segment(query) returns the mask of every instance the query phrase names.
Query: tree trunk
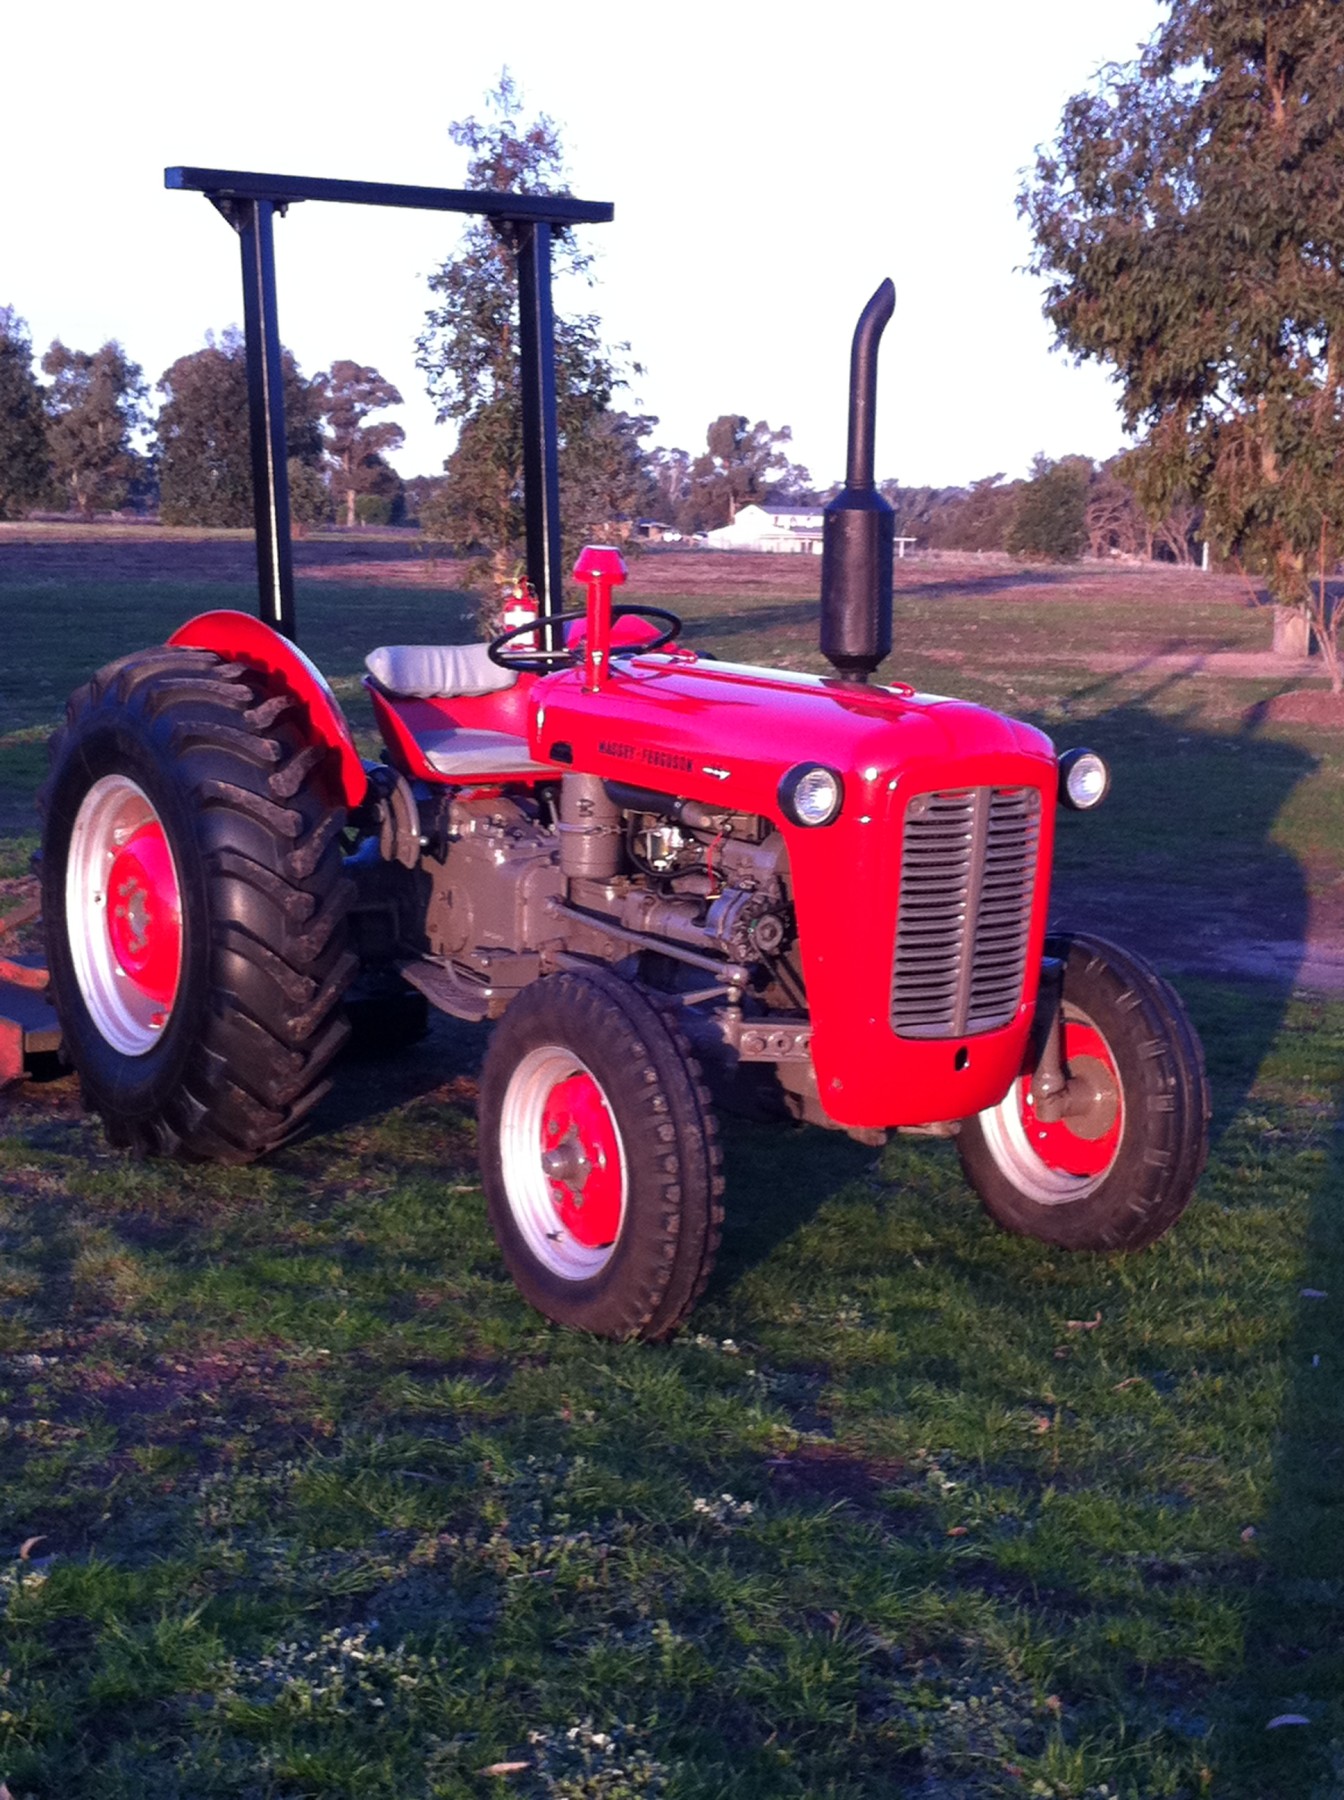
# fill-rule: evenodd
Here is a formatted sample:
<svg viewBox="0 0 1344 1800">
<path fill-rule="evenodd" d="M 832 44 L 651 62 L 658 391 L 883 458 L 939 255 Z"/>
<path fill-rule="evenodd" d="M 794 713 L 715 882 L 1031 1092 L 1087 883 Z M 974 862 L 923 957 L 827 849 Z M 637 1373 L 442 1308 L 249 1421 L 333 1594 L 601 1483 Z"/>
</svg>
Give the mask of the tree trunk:
<svg viewBox="0 0 1344 1800">
<path fill-rule="evenodd" d="M 1301 608 L 1279 605 L 1275 605 L 1273 612 L 1273 654 L 1289 659 L 1303 659 L 1310 655 L 1311 625 L 1306 612 Z"/>
</svg>

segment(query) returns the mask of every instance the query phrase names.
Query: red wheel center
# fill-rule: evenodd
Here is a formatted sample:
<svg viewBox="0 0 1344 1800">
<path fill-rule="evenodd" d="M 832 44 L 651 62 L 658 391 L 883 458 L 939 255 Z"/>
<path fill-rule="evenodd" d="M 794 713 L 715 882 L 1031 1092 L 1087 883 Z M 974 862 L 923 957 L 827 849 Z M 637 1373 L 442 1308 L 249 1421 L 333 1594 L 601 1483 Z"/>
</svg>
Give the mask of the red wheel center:
<svg viewBox="0 0 1344 1800">
<path fill-rule="evenodd" d="M 624 1186 L 619 1135 L 599 1084 L 584 1072 L 558 1082 L 547 1097 L 541 1125 L 541 1155 L 553 1202 L 559 1221 L 574 1240 L 586 1248 L 602 1248 L 614 1242 L 620 1227 Z"/>
<path fill-rule="evenodd" d="M 138 828 L 116 854 L 107 879 L 107 928 L 113 952 L 122 971 L 150 999 L 167 1007 L 176 994 L 181 968 L 183 935 L 180 893 L 170 851 L 161 824 L 151 820 Z"/>
<path fill-rule="evenodd" d="M 1030 1148 L 1052 1169 L 1076 1177 L 1093 1177 L 1106 1171 L 1118 1148 L 1124 1125 L 1123 1091 L 1113 1056 L 1102 1034 L 1088 1024 L 1066 1019 L 1063 1023 L 1063 1058 L 1067 1074 L 1074 1063 L 1100 1065 L 1116 1096 L 1113 1118 L 1105 1129 L 1095 1136 L 1081 1136 L 1068 1118 L 1047 1122 L 1038 1118 L 1031 1100 L 1032 1079 L 1030 1073 L 1019 1078 L 1019 1099 L 1023 1125 Z"/>
</svg>

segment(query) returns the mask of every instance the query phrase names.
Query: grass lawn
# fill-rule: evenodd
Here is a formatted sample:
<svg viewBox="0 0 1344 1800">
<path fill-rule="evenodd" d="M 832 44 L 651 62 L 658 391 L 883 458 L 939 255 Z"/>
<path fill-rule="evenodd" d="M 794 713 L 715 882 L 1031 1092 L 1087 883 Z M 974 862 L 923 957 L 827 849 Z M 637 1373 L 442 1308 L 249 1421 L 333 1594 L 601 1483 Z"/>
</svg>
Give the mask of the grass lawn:
<svg viewBox="0 0 1344 1800">
<path fill-rule="evenodd" d="M 728 1225 L 718 1272 L 688 1331 L 670 1347 L 610 1346 L 551 1329 L 516 1298 L 490 1240 L 473 1160 L 477 1031 L 444 1023 L 402 1058 L 348 1064 L 308 1138 L 246 1171 L 129 1162 L 110 1150 L 67 1079 L 0 1098 L 0 1774 L 14 1800 L 298 1800 L 298 1796 L 729 1800 L 1040 1797 L 1050 1800 L 1330 1800 L 1344 1793 L 1344 1004 L 1208 974 L 1179 981 L 1207 1047 L 1216 1111 L 1211 1167 L 1188 1214 L 1167 1239 L 1137 1258 L 1071 1257 L 993 1231 L 945 1145 L 900 1139 L 879 1153 L 829 1133 L 728 1127 Z M 1127 884 L 1295 929 L 1329 914 L 1344 868 L 1338 741 L 1327 729 L 1274 723 L 1272 674 L 1209 675 L 1199 659 L 1262 649 L 1268 629 L 1231 588 L 1120 576 L 1077 588 L 933 568 L 898 598 L 894 675 L 1010 709 L 1113 755 L 1117 792 L 1060 850 L 1075 924 Z M 12 650 L 0 679 L 0 878 L 20 876 L 34 840 L 27 811 L 59 698 L 102 659 L 160 637 L 192 609 L 252 601 L 236 583 L 7 579 L 0 555 L 0 610 Z M 648 558 L 630 587 L 687 612 L 693 640 L 734 657 L 816 667 L 808 570 L 745 571 L 720 598 L 683 577 L 689 562 Z M 360 657 L 374 642 L 449 636 L 468 603 L 447 588 L 381 586 L 351 574 L 300 586 L 304 645 L 353 703 Z"/>
</svg>

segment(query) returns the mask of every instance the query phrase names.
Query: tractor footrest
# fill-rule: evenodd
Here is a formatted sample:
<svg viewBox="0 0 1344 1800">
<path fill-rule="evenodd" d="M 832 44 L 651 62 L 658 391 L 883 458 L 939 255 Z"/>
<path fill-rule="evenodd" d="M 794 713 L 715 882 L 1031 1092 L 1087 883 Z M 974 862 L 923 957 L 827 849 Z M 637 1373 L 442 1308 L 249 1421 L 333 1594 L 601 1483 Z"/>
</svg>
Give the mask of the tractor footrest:
<svg viewBox="0 0 1344 1800">
<path fill-rule="evenodd" d="M 465 728 L 418 734 L 417 742 L 425 761 L 436 774 L 453 781 L 477 781 L 497 776 L 556 775 L 554 766 L 532 760 L 526 739 L 504 732 Z"/>
<path fill-rule="evenodd" d="M 425 959 L 399 964 L 399 972 L 405 981 L 424 995 L 431 1005 L 459 1019 L 473 1023 L 497 1016 L 515 990 L 501 991 L 485 983 L 472 980 L 446 964 Z"/>
</svg>

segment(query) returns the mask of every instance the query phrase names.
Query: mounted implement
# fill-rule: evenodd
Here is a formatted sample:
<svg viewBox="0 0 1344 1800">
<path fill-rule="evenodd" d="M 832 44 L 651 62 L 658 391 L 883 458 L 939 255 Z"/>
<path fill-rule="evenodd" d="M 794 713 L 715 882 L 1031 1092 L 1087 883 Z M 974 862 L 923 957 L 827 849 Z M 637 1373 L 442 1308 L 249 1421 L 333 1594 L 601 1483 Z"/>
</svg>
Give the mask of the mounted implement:
<svg viewBox="0 0 1344 1800">
<path fill-rule="evenodd" d="M 1101 760 L 988 710 L 872 679 L 892 647 L 892 516 L 872 480 L 878 346 L 895 297 L 885 282 L 862 314 L 853 343 L 847 484 L 825 515 L 820 645 L 837 673 L 822 678 L 705 660 L 679 643 L 676 616 L 614 599 L 627 574 L 617 550 L 590 545 L 576 567 L 586 604 L 562 610 L 547 234 L 553 225 L 610 216 L 590 203 L 174 170 L 169 185 L 204 190 L 239 229 L 254 300 L 248 315 L 263 620 L 213 613 L 104 670 L 73 699 L 45 793 L 44 898 L 53 984 L 68 1053 L 114 1140 L 142 1151 L 242 1162 L 285 1141 L 323 1092 L 352 991 L 401 988 L 462 1019 L 496 1020 L 480 1086 L 480 1162 L 495 1236 L 522 1293 L 549 1318 L 611 1336 L 665 1337 L 686 1315 L 709 1276 L 722 1218 L 715 1103 L 739 1101 L 878 1143 L 891 1129 L 955 1137 L 967 1176 L 999 1224 L 1065 1247 L 1134 1249 L 1162 1233 L 1185 1206 L 1205 1160 L 1208 1099 L 1198 1043 L 1174 992 L 1137 958 L 1080 933 L 1046 934 L 1055 808 L 1096 804 L 1109 780 Z M 329 688 L 296 647 L 280 445 L 270 213 L 301 198 L 492 210 L 517 244 L 522 313 L 529 611 L 486 644 L 384 645 L 368 654 L 366 686 L 386 748 L 379 764 L 364 764 Z"/>
<path fill-rule="evenodd" d="M 60 1047 L 60 1033 L 55 1014 L 47 997 L 48 975 L 38 958 L 0 954 L 0 1088 L 23 1079 L 45 1061 L 51 1061 Z M 4 949 L 10 933 L 34 922 L 39 915 L 39 906 L 27 902 L 0 920 L 0 952 Z"/>
</svg>

